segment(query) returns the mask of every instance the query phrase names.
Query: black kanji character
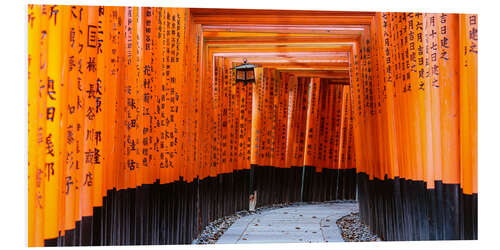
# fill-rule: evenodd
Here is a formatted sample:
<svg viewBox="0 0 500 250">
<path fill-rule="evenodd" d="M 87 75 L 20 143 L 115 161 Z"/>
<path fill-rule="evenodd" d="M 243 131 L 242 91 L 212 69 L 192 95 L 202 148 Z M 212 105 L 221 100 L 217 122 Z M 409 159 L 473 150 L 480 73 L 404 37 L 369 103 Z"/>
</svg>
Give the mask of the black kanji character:
<svg viewBox="0 0 500 250">
<path fill-rule="evenodd" d="M 89 57 L 89 59 L 87 63 L 87 68 L 89 72 L 95 72 L 96 70 L 96 64 L 95 57 Z"/>
<path fill-rule="evenodd" d="M 90 120 L 94 120 L 95 116 L 92 106 L 91 108 L 90 106 L 87 112 L 86 117 Z"/>
<path fill-rule="evenodd" d="M 54 167 L 55 163 L 51 162 L 47 163 L 45 163 L 46 170 L 46 174 L 48 179 L 49 182 L 50 180 L 50 176 L 53 175 L 54 175 Z"/>
<path fill-rule="evenodd" d="M 69 193 L 70 187 L 73 183 L 74 184 L 72 180 L 72 177 L 70 176 L 66 176 L 68 177 L 65 177 L 66 182 L 66 186 L 67 188 L 65 194 L 68 195 Z"/>
<path fill-rule="evenodd" d="M 73 125 L 69 125 L 68 127 L 67 134 L 67 144 L 72 144 L 74 140 Z"/>
<path fill-rule="evenodd" d="M 97 45 L 97 26 L 92 25 L 88 25 L 87 43 L 87 46 L 90 47 L 95 48 Z"/>
<path fill-rule="evenodd" d="M 86 175 L 85 180 L 83 184 L 83 185 L 87 185 L 88 187 L 92 186 L 93 182 L 93 174 L 90 172 L 89 171 Z"/>
<path fill-rule="evenodd" d="M 55 107 L 48 107 L 47 110 L 47 120 L 53 121 L 55 116 Z"/>
<path fill-rule="evenodd" d="M 54 90 L 54 80 L 50 79 L 50 77 L 48 77 L 47 88 L 47 93 L 48 95 L 51 100 L 55 100 L 56 98 L 52 95 L 57 93 Z"/>
<path fill-rule="evenodd" d="M 57 8 L 57 5 L 54 5 L 50 7 L 50 14 L 49 19 L 52 18 L 53 14 L 54 16 L 54 25 L 56 25 L 57 19 L 57 15 L 59 11 L 60 10 L 55 9 Z"/>
</svg>

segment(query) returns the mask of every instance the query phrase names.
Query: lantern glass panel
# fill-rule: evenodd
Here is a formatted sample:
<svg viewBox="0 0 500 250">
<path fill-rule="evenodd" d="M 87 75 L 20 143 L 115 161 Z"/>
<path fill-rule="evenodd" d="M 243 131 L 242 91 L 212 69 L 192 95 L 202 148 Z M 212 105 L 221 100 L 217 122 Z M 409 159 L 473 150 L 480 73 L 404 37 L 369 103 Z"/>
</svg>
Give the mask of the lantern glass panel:
<svg viewBox="0 0 500 250">
<path fill-rule="evenodd" d="M 237 70 L 236 73 L 237 71 L 236 79 L 239 80 L 245 80 L 245 71 Z"/>
<path fill-rule="evenodd" d="M 252 69 L 247 71 L 246 72 L 246 79 L 249 80 L 254 80 L 254 70 Z"/>
</svg>

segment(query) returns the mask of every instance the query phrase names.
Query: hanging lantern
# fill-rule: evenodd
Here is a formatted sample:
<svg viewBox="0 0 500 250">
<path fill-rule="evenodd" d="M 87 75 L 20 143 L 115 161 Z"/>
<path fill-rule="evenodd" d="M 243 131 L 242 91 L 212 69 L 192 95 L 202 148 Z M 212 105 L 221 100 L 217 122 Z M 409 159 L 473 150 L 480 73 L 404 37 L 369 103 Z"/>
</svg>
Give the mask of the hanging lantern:
<svg viewBox="0 0 500 250">
<path fill-rule="evenodd" d="M 242 82 L 245 86 L 249 83 L 254 83 L 255 81 L 255 77 L 254 68 L 258 67 L 262 67 L 259 65 L 247 64 L 247 60 L 246 57 L 243 61 L 243 64 L 236 66 L 230 69 L 236 69 L 236 83 Z"/>
</svg>

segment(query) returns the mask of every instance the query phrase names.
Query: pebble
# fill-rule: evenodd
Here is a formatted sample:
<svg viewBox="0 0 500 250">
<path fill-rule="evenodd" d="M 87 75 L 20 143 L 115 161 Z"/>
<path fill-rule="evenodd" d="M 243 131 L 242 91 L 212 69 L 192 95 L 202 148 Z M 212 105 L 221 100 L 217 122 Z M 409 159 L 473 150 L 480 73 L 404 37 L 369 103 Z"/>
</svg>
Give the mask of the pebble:
<svg viewBox="0 0 500 250">
<path fill-rule="evenodd" d="M 360 242 L 377 241 L 377 236 L 371 233 L 367 225 L 361 222 L 359 217 L 359 213 L 352 213 L 343 217 L 342 217 L 335 222 L 342 231 L 341 235 L 345 242 Z"/>
</svg>

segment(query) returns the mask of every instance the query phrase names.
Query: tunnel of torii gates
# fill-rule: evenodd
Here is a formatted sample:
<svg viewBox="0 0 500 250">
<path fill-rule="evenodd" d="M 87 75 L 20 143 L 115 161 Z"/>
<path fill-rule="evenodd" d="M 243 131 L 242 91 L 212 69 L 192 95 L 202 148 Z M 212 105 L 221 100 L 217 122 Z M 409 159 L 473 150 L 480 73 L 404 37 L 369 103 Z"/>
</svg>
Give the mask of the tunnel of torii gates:
<svg viewBox="0 0 500 250">
<path fill-rule="evenodd" d="M 147 244 L 189 244 L 209 222 L 249 207 L 249 196 L 256 193 L 257 207 L 285 202 L 343 200 L 358 200 L 361 219 L 383 240 L 477 239 L 477 15 L 444 14 L 170 8 L 28 5 L 28 30 L 28 241 L 30 246 L 112 245 Z M 255 84 L 235 84 L 235 72 L 231 68 L 242 63 L 243 58 L 257 65 Z"/>
</svg>

